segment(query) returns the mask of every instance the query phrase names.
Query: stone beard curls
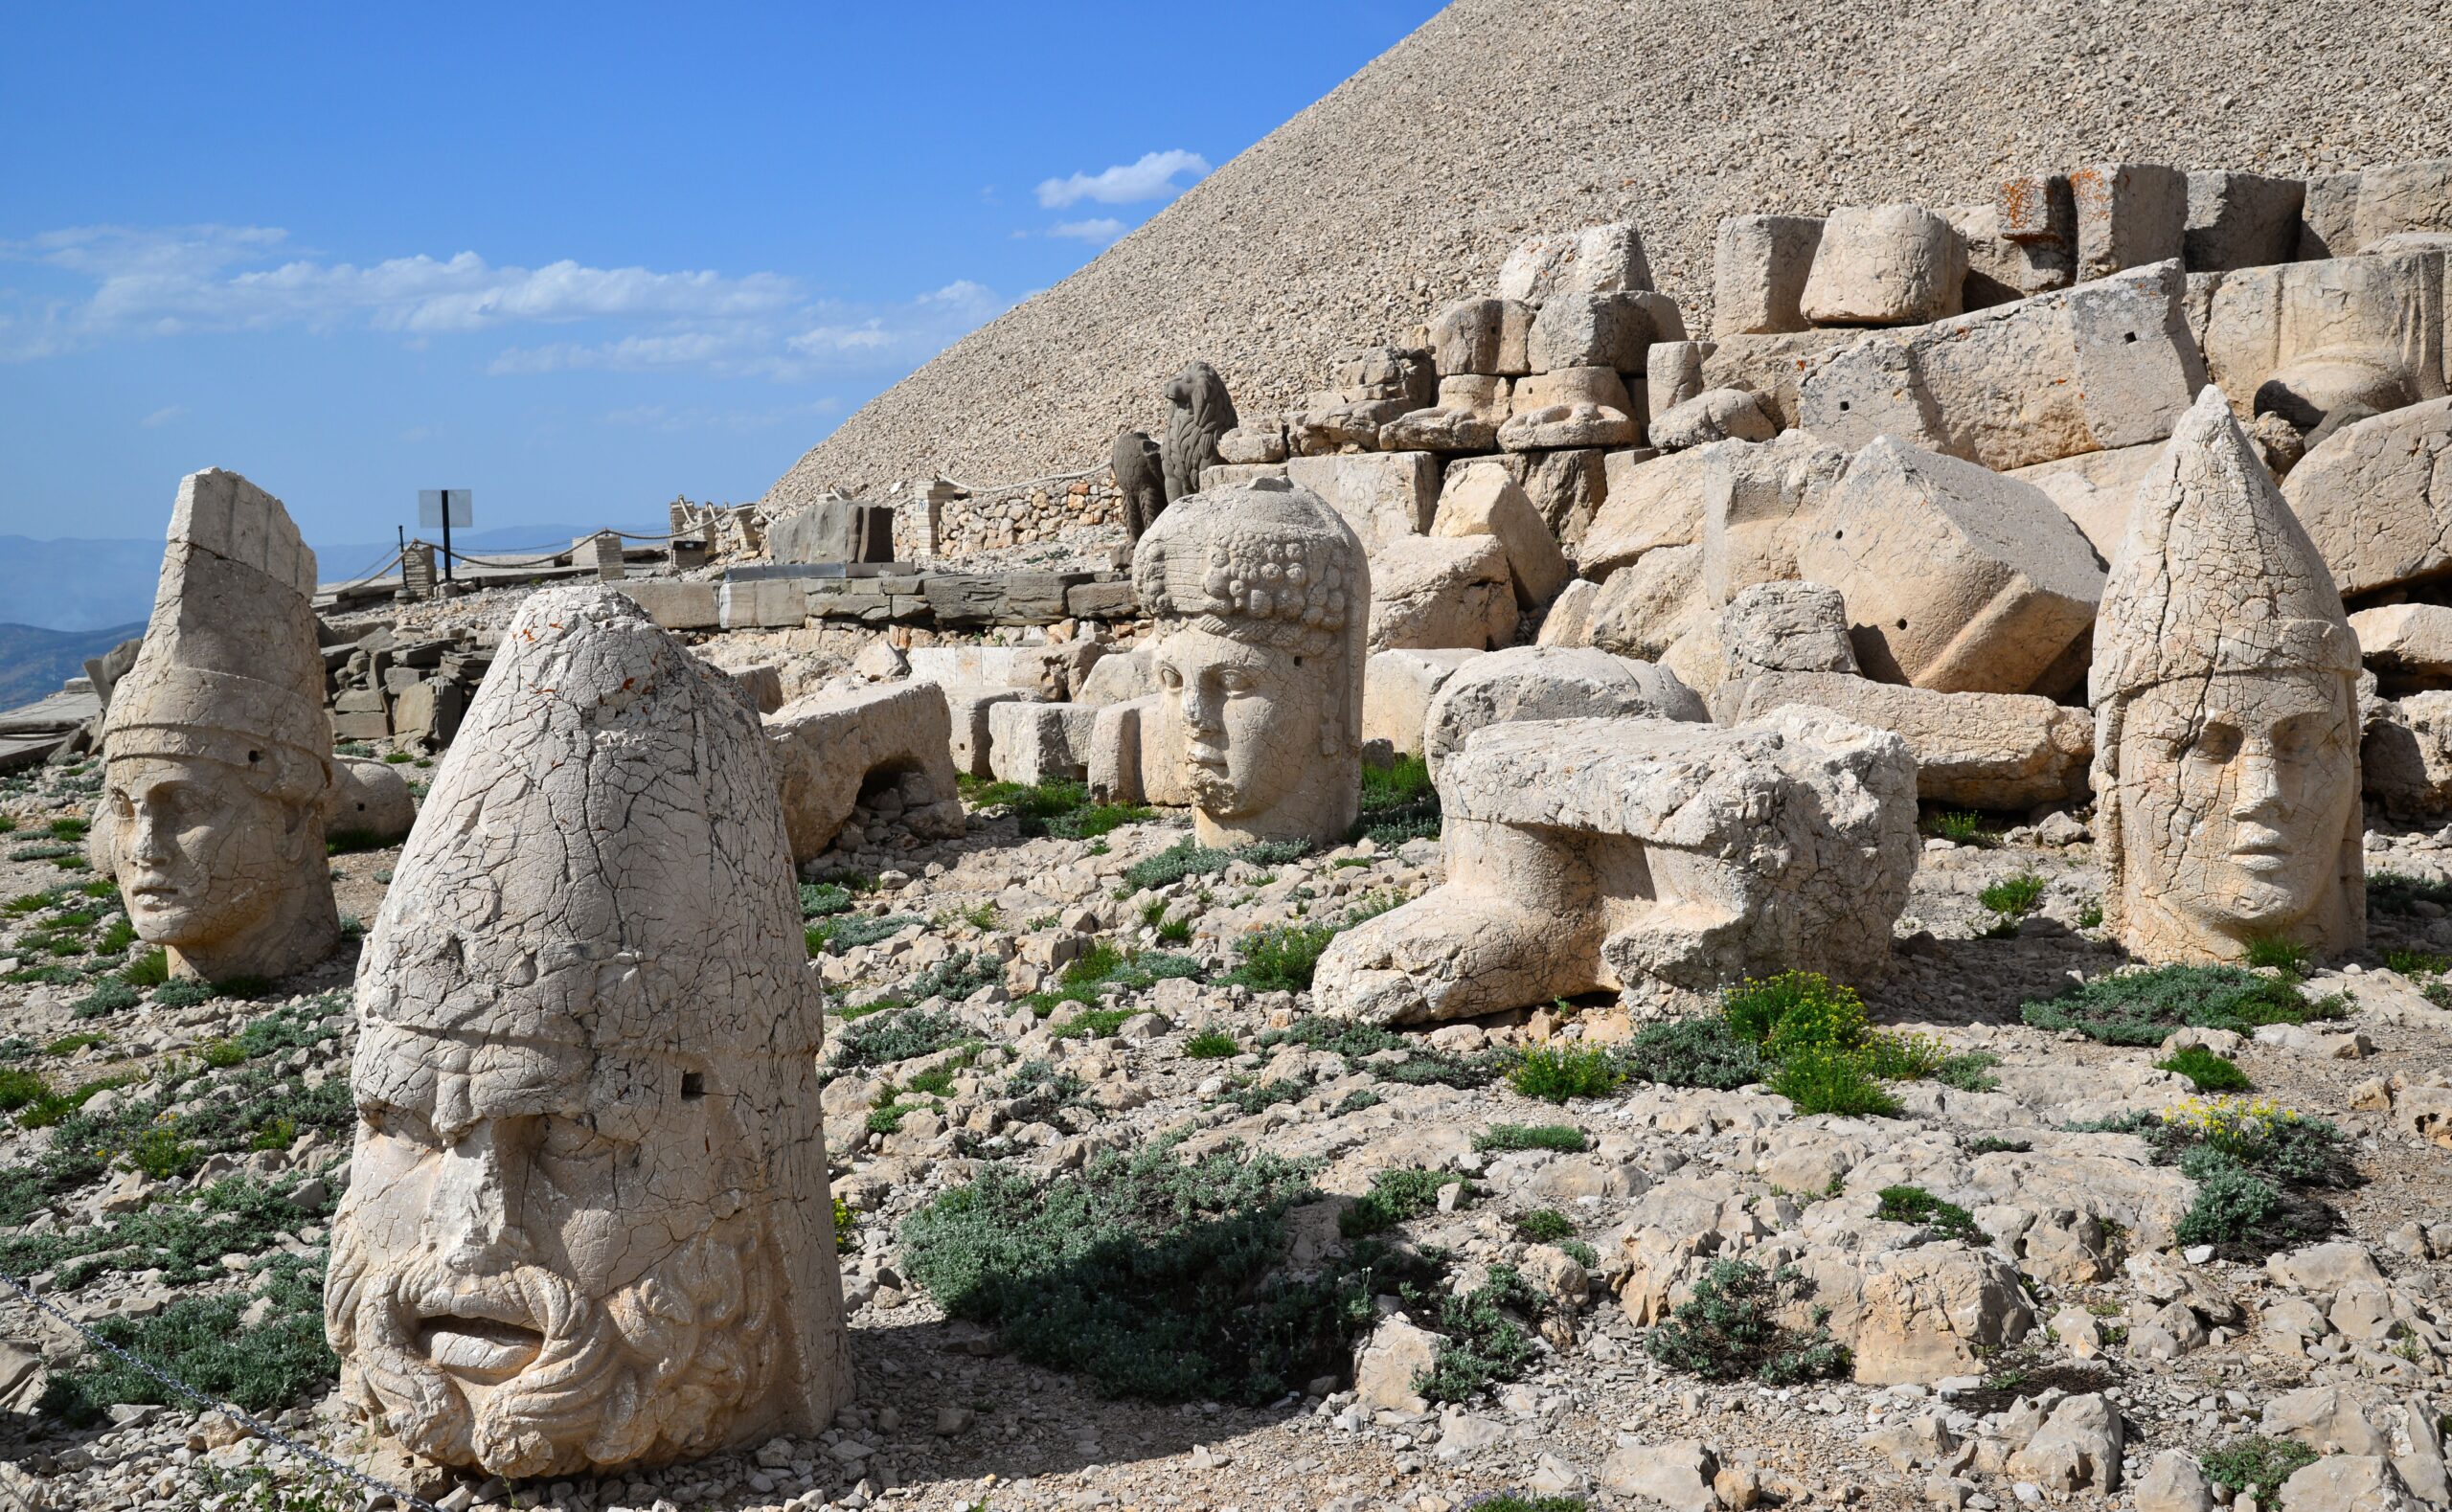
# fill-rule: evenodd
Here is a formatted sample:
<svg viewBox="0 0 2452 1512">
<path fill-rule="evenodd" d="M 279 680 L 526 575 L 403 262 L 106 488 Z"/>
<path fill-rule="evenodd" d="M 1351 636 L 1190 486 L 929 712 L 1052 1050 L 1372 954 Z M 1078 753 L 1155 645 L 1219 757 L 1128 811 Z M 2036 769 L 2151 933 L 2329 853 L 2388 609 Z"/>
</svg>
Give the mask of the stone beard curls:
<svg viewBox="0 0 2452 1512">
<path fill-rule="evenodd" d="M 688 1242 L 643 1276 L 598 1301 L 552 1271 L 529 1264 L 471 1281 L 428 1251 L 393 1264 L 377 1264 L 358 1231 L 345 1220 L 337 1227 L 327 1289 L 327 1326 L 336 1351 L 352 1365 L 343 1388 L 354 1406 L 388 1426 L 407 1449 L 444 1463 L 476 1463 L 494 1475 L 527 1478 L 685 1457 L 719 1448 L 728 1415 L 765 1393 L 775 1369 L 775 1287 L 767 1253 L 749 1218 L 730 1220 Z M 535 1355 L 512 1378 L 474 1393 L 429 1361 L 418 1333 L 434 1318 L 468 1314 L 471 1292 L 483 1296 L 487 1317 L 523 1317 L 543 1341 Z"/>
</svg>

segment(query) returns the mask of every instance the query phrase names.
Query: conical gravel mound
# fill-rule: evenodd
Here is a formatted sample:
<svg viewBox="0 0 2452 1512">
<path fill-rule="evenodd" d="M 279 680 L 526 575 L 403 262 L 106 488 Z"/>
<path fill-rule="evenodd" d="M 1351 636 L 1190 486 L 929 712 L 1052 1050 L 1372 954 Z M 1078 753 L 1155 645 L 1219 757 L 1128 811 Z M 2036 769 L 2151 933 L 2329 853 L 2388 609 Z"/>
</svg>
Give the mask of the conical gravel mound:
<svg viewBox="0 0 2452 1512">
<path fill-rule="evenodd" d="M 1157 423 L 1163 381 L 1193 356 L 1216 365 L 1247 416 L 1279 409 L 1324 383 L 1334 348 L 1411 340 L 1442 303 L 1488 284 L 1513 241 L 1532 232 L 1629 217 L 1644 230 L 1656 281 L 1707 331 L 1712 237 L 1721 216 L 1899 199 L 1941 205 L 1982 200 L 2002 175 L 2119 159 L 2301 174 L 2452 152 L 2452 24 L 2441 5 L 2381 6 L 2331 0 L 2168 0 L 2146 5 L 2049 0 L 1943 7 L 1892 0 L 1847 6 L 1774 5 L 1746 0 L 1460 0 L 1074 275 L 965 338 L 854 414 L 769 490 L 770 503 L 800 502 L 830 485 L 864 490 L 936 471 L 983 486 L 1099 463 L 1119 423 Z"/>
</svg>

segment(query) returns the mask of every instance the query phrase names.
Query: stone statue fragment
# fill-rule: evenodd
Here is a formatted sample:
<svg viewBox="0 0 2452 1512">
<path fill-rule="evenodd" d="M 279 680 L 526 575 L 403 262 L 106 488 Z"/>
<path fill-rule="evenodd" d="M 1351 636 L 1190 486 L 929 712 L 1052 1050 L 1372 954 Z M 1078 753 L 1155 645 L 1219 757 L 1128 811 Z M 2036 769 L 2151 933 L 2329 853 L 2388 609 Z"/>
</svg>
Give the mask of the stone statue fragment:
<svg viewBox="0 0 2452 1512">
<path fill-rule="evenodd" d="M 1342 516 L 1316 494 L 1282 479 L 1262 478 L 1192 497 L 1170 508 L 1136 549 L 1133 576 L 1143 604 L 1161 631 L 1154 652 L 1160 726 L 1148 749 L 1181 752 L 1182 778 L 1193 796 L 1196 837 L 1203 846 L 1237 846 L 1271 840 L 1342 843 L 1356 815 L 1371 572 L 1360 541 Z"/>
<path fill-rule="evenodd" d="M 515 1478 L 605 1472 L 822 1430 L 850 1390 L 816 1071 L 823 1000 L 807 970 L 777 780 L 757 714 L 730 678 L 694 658 L 618 590 L 550 589 L 527 599 L 438 777 L 369 940 L 356 986 L 361 1033 L 350 1078 L 360 1118 L 349 1195 L 336 1217 L 325 1311 L 347 1401 L 415 1456 Z"/>
<path fill-rule="evenodd" d="M 103 732 L 105 791 L 88 848 L 96 868 L 116 877 L 139 937 L 165 948 L 173 974 L 215 981 L 284 977 L 323 959 L 339 938 L 326 847 L 326 803 L 333 779 L 332 742 L 313 611 L 315 562 L 280 501 L 235 473 L 211 468 L 181 480 L 153 610 L 134 664 L 113 688 Z"/>
<path fill-rule="evenodd" d="M 1111 451 L 1111 470 L 1124 506 L 1127 539 L 1137 543 L 1169 501 L 1159 446 L 1145 433 L 1127 428 L 1119 431 Z"/>
<path fill-rule="evenodd" d="M 1222 463 L 1218 440 L 1239 422 L 1223 380 L 1209 363 L 1194 360 L 1166 385 L 1164 394 L 1170 407 L 1163 445 L 1164 492 L 1167 505 L 1199 490 L 1201 469 Z"/>
<path fill-rule="evenodd" d="M 2094 779 L 2105 886 L 2104 923 L 2132 954 L 2153 961 L 2238 960 L 2253 940 L 2269 937 L 2328 953 L 2357 947 L 2365 937 L 2357 696 L 2360 652 L 2327 564 L 2285 502 L 2217 389 L 2206 387 L 2139 486 L 2096 628 L 2090 690 L 2097 720 Z"/>
</svg>

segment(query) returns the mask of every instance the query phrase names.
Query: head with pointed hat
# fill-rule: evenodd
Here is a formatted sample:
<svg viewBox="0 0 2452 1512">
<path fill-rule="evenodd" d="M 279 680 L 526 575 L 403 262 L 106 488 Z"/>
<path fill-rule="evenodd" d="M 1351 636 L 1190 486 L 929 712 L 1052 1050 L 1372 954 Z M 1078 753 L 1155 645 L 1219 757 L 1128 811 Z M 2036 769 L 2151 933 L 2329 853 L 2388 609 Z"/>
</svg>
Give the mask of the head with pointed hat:
<svg viewBox="0 0 2452 1512">
<path fill-rule="evenodd" d="M 2105 923 L 2134 954 L 2154 960 L 2238 960 L 2253 940 L 2268 937 L 2338 952 L 2364 940 L 2356 645 L 2330 573 L 2216 389 L 2207 387 L 2139 486 L 2098 620 L 2090 688 L 2097 714 L 2096 826 L 2106 872 Z"/>
<path fill-rule="evenodd" d="M 325 846 L 323 804 L 331 778 L 331 736 L 323 700 L 324 675 L 311 604 L 315 563 L 279 501 L 235 473 L 210 468 L 181 481 L 154 606 L 136 663 L 113 688 L 102 738 L 105 786 L 88 846 L 95 865 L 117 878 L 139 937 L 167 948 L 174 972 L 215 980 L 282 977 L 323 959 L 339 933 Z"/>
<path fill-rule="evenodd" d="M 1198 839 L 1210 845 L 1288 839 L 1337 842 L 1351 824 L 1358 805 L 1362 688 L 1370 591 L 1368 563 L 1358 536 L 1322 498 L 1283 479 L 1262 478 L 1180 500 L 1160 516 L 1136 547 L 1133 574 L 1142 602 L 1160 623 L 1153 660 L 1162 693 L 1158 750 L 1181 753 L 1184 779 L 1194 796 Z"/>
<path fill-rule="evenodd" d="M 351 1074 L 360 1120 L 350 1194 L 336 1222 L 326 1318 L 349 1397 L 414 1453 L 507 1476 L 557 1475 L 673 1459 L 826 1425 L 848 1388 L 815 1066 L 822 1000 L 807 974 L 783 816 L 758 717 L 732 681 L 692 657 L 624 595 L 595 587 L 537 593 L 519 612 L 440 773 L 371 936 L 357 982 L 362 1029 Z"/>
</svg>

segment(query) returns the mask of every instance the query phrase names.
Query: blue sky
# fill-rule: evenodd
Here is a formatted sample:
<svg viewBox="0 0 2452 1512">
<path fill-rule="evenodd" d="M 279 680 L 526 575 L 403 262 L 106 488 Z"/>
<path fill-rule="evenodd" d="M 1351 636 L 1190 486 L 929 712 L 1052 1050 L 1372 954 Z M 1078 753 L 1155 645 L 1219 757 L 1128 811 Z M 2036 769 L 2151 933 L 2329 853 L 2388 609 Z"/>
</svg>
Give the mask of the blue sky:
<svg viewBox="0 0 2452 1512">
<path fill-rule="evenodd" d="M 976 324 L 1073 271 L 1187 186 L 1311 102 L 1437 10 L 1430 0 L 1249 1 L 1232 6 L 201 6 L 11 7 L 0 37 L 0 536 L 158 536 L 178 476 L 208 464 L 241 470 L 284 499 L 311 541 L 385 540 L 424 485 L 476 488 L 479 524 L 657 520 L 670 497 L 750 499 L 859 404 Z"/>
</svg>

